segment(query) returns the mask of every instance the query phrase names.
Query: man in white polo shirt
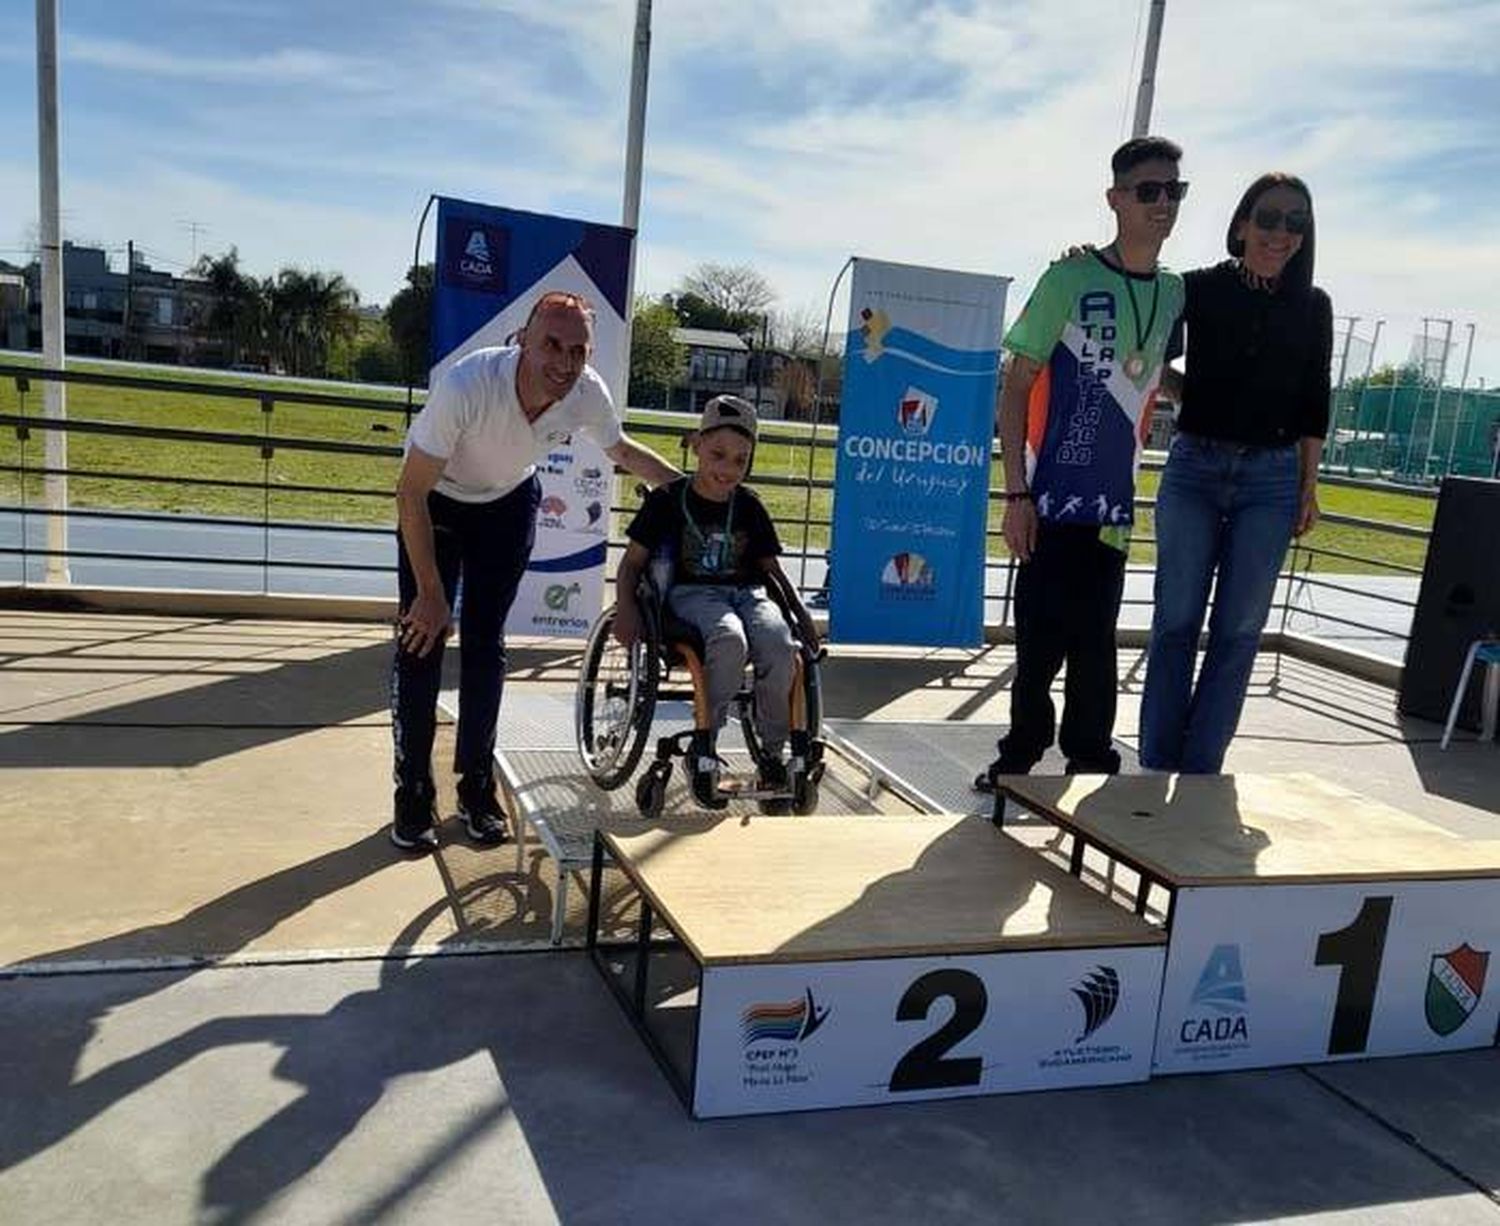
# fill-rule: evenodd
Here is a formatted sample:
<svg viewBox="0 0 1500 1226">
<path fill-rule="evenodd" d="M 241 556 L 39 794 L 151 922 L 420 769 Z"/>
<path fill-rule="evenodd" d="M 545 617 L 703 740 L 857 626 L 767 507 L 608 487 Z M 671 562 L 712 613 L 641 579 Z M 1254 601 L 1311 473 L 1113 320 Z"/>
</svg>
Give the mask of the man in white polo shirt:
<svg viewBox="0 0 1500 1226">
<path fill-rule="evenodd" d="M 493 755 L 505 660 L 503 627 L 533 547 L 540 488 L 534 461 L 575 430 L 595 441 L 615 463 L 654 486 L 678 477 L 676 469 L 623 433 L 607 387 L 587 362 L 592 352 L 593 312 L 586 300 L 572 293 L 548 292 L 535 305 L 517 345 L 476 350 L 452 365 L 411 425 L 397 488 L 400 613 L 392 686 L 396 789 L 391 841 L 404 850 L 423 853 L 436 846 L 431 758 L 444 642 L 450 626 L 452 600 L 462 574 L 460 706 L 455 759 L 460 812 L 470 837 L 479 843 L 500 843 L 507 834 L 493 779 Z"/>
</svg>

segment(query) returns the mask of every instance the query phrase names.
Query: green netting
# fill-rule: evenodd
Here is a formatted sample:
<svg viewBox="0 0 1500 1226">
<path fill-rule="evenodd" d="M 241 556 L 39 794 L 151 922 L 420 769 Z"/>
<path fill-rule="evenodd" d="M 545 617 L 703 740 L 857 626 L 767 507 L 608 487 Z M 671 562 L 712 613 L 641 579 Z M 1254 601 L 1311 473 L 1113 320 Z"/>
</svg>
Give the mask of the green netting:
<svg viewBox="0 0 1500 1226">
<path fill-rule="evenodd" d="M 1326 468 L 1356 475 L 1386 475 L 1416 481 L 1435 479 L 1447 474 L 1488 477 L 1496 475 L 1496 447 L 1500 432 L 1500 392 L 1467 390 L 1414 382 L 1406 385 L 1362 386 L 1335 391 L 1326 453 Z"/>
</svg>

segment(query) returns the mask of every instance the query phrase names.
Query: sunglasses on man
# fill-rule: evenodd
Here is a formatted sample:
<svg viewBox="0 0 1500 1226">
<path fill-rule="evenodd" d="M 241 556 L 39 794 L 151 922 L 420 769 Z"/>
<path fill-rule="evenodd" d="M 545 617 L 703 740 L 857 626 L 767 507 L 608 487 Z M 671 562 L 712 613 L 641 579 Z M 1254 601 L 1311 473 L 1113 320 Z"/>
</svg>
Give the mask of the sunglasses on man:
<svg viewBox="0 0 1500 1226">
<path fill-rule="evenodd" d="M 1254 210 L 1252 218 L 1257 228 L 1267 232 L 1273 232 L 1283 226 L 1288 234 L 1294 236 L 1305 236 L 1311 225 L 1311 217 L 1309 213 L 1285 211 L 1267 205 Z"/>
<path fill-rule="evenodd" d="M 1139 203 L 1146 204 L 1154 204 L 1165 194 L 1167 201 L 1180 202 L 1187 194 L 1189 183 L 1184 180 L 1159 181 L 1155 180 L 1143 180 L 1130 187 L 1120 189 L 1132 192 Z"/>
</svg>

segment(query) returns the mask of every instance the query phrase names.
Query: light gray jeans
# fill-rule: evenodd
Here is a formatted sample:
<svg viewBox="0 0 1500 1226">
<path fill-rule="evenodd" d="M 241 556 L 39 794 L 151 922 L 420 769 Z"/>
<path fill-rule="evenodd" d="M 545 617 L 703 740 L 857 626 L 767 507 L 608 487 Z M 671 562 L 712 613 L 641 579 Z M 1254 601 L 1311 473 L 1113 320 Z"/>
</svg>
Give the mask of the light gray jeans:
<svg viewBox="0 0 1500 1226">
<path fill-rule="evenodd" d="M 670 589 L 667 599 L 672 612 L 699 631 L 704 639 L 707 698 L 714 729 L 722 728 L 730 702 L 739 690 L 748 658 L 754 665 L 758 733 L 767 751 L 779 754 L 789 735 L 790 693 L 794 671 L 795 641 L 780 608 L 759 588 L 718 585 L 681 584 Z"/>
</svg>

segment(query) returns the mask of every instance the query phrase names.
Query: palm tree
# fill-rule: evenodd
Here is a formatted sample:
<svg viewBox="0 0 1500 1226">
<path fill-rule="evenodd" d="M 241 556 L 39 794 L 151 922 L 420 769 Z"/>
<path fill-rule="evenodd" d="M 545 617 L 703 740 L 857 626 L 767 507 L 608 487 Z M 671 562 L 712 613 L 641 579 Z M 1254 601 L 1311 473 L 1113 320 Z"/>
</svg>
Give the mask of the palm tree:
<svg viewBox="0 0 1500 1226">
<path fill-rule="evenodd" d="M 240 269 L 237 248 L 231 247 L 227 253 L 219 256 L 203 255 L 192 268 L 191 275 L 207 283 L 211 298 L 207 327 L 209 335 L 221 343 L 226 364 L 235 365 L 248 355 L 259 359 L 263 354 L 266 338 L 264 334 L 266 315 L 263 284 L 248 276 Z"/>
</svg>

